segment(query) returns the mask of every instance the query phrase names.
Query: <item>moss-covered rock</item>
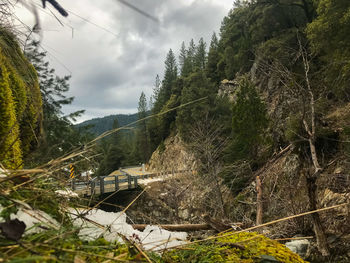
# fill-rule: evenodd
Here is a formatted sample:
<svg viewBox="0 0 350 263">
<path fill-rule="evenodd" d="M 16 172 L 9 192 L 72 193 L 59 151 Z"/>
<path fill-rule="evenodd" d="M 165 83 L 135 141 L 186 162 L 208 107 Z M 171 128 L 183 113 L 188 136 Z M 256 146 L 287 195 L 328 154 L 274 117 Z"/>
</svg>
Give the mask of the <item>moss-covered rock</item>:
<svg viewBox="0 0 350 263">
<path fill-rule="evenodd" d="M 282 244 L 257 233 L 252 233 L 245 232 L 231 235 L 224 235 L 212 241 L 211 241 L 190 245 L 181 249 L 170 251 L 163 256 L 165 262 L 184 262 L 188 263 L 203 262 L 211 263 L 218 262 L 244 263 L 267 262 L 299 263 L 306 262 L 299 256 L 291 251 Z"/>
<path fill-rule="evenodd" d="M 18 168 L 21 164 L 22 157 L 21 144 L 19 136 L 19 126 L 16 115 L 16 110 L 14 98 L 10 84 L 10 80 L 9 73 L 4 63 L 5 59 L 1 52 L 0 48 L 0 102 L 0 144 L 0 159 L 4 166 L 10 168 L 14 169 Z"/>
<path fill-rule="evenodd" d="M 0 64 L 1 62 L 0 73 L 0 161 L 6 168 L 15 169 L 20 168 L 22 163 L 22 157 L 29 153 L 40 131 L 42 115 L 42 102 L 38 79 L 35 69 L 28 61 L 22 52 L 15 36 L 4 28 L 0 28 Z"/>
</svg>

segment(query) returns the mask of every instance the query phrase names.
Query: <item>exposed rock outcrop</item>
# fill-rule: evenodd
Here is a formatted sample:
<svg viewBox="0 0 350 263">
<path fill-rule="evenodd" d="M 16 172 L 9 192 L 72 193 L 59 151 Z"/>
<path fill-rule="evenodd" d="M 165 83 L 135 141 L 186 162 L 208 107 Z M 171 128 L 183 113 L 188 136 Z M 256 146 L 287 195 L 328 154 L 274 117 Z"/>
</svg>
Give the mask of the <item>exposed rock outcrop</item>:
<svg viewBox="0 0 350 263">
<path fill-rule="evenodd" d="M 153 153 L 149 162 L 148 170 L 162 171 L 183 170 L 194 170 L 196 165 L 196 161 L 194 155 L 190 153 L 183 141 L 181 139 L 179 133 L 166 139 L 163 144 L 160 145 L 154 153 Z"/>
</svg>

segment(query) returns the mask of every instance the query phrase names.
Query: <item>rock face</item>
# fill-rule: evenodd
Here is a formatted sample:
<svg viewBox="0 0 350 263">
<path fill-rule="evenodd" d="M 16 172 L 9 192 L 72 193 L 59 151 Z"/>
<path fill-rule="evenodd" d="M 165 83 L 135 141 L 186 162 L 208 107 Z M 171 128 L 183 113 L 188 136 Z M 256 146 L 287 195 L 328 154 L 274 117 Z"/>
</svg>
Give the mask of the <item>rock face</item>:
<svg viewBox="0 0 350 263">
<path fill-rule="evenodd" d="M 221 83 L 218 90 L 218 95 L 219 97 L 223 97 L 227 96 L 230 102 L 232 102 L 235 100 L 237 92 L 238 92 L 238 82 L 235 80 L 230 80 L 224 79 L 226 80 L 221 81 Z"/>
<path fill-rule="evenodd" d="M 185 145 L 178 134 L 168 138 L 164 141 L 164 145 L 159 146 L 156 151 L 152 155 L 149 164 L 148 170 L 162 171 L 183 170 L 194 170 L 196 165 L 195 158 L 193 154 L 189 152 Z"/>
</svg>

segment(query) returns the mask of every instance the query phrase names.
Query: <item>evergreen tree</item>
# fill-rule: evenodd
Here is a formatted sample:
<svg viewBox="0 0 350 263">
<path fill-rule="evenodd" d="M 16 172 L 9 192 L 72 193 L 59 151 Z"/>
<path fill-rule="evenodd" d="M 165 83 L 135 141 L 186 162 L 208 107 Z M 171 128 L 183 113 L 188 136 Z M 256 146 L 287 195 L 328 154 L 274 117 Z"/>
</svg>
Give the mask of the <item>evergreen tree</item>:
<svg viewBox="0 0 350 263">
<path fill-rule="evenodd" d="M 220 79 L 217 66 L 219 62 L 218 42 L 218 41 L 215 31 L 212 36 L 208 54 L 208 61 L 206 67 L 206 74 L 209 79 L 214 83 L 218 84 L 220 81 Z"/>
<path fill-rule="evenodd" d="M 188 56 L 192 65 L 193 65 L 193 62 L 196 51 L 196 46 L 193 39 L 192 38 L 189 44 L 188 52 Z"/>
<path fill-rule="evenodd" d="M 123 146 L 121 131 L 117 131 L 112 134 L 110 138 L 106 138 L 102 144 L 101 150 L 104 157 L 100 163 L 97 173 L 98 176 L 106 176 L 114 171 L 119 169 L 125 159 L 125 154 L 126 149 Z M 119 124 L 117 119 L 115 119 L 113 125 L 113 129 L 119 128 Z"/>
<path fill-rule="evenodd" d="M 227 46 L 229 47 L 226 47 L 224 55 L 225 57 L 225 66 L 226 64 L 225 70 L 225 74 L 226 78 L 231 80 L 235 78 L 235 73 L 236 75 L 239 66 L 240 66 L 239 64 L 235 64 L 234 56 L 235 56 L 234 50 L 231 46 Z"/>
<path fill-rule="evenodd" d="M 335 1 L 329 0 L 321 0 L 317 2 L 317 10 L 318 16 L 312 23 L 307 26 L 307 36 L 311 43 L 312 50 L 317 54 L 319 54 L 325 67 L 325 73 L 327 83 L 337 94 L 340 99 L 350 99 L 350 91 L 349 87 L 350 73 L 350 49 L 349 45 L 350 37 L 350 21 L 349 17 L 350 9 L 350 1 L 344 0 L 339 0 Z"/>
<path fill-rule="evenodd" d="M 213 105 L 213 100 L 215 96 L 213 88 L 209 81 L 206 77 L 203 71 L 200 71 L 193 73 L 185 79 L 184 84 L 181 95 L 181 105 L 197 99 L 208 97 L 207 100 L 202 102 L 191 105 L 191 107 L 186 107 L 179 110 L 177 114 L 176 123 L 177 126 L 183 139 L 187 140 L 188 134 L 190 131 L 190 127 L 197 121 L 201 119 L 205 116 L 209 116 L 210 117 L 209 113 L 211 112 Z"/>
<path fill-rule="evenodd" d="M 173 52 L 170 48 L 165 61 L 165 71 L 164 76 L 157 100 L 154 102 L 154 106 L 152 110 L 152 114 L 156 114 L 164 110 L 167 106 L 172 94 L 176 88 L 177 74 L 177 69 L 176 60 Z M 149 131 L 151 140 L 151 150 L 153 151 L 159 144 L 163 140 L 167 137 L 170 131 L 170 126 L 173 121 L 173 118 L 168 118 L 163 116 L 159 118 L 153 118 L 150 123 L 149 127 Z"/>
<path fill-rule="evenodd" d="M 257 162 L 258 147 L 264 142 L 264 132 L 268 125 L 268 121 L 266 115 L 266 108 L 259 96 L 253 83 L 245 76 L 240 80 L 239 87 L 239 91 L 235 102 L 232 109 L 232 141 L 229 147 L 229 154 L 228 158 L 230 161 L 247 160 Z"/>
<path fill-rule="evenodd" d="M 160 90 L 161 88 L 161 84 L 160 79 L 158 73 L 156 76 L 155 83 L 153 89 L 153 93 L 151 97 L 153 103 L 151 104 L 153 105 L 149 105 L 150 109 L 153 109 L 155 104 L 159 99 Z"/>
<path fill-rule="evenodd" d="M 28 164 L 35 165 L 39 163 L 46 162 L 61 155 L 66 152 L 78 146 L 80 146 L 90 139 L 89 134 L 80 134 L 73 126 L 71 120 L 74 120 L 85 111 L 79 111 L 72 113 L 67 116 L 63 116 L 62 109 L 63 105 L 66 105 L 72 103 L 74 97 L 68 97 L 65 95 L 69 89 L 69 82 L 70 76 L 59 77 L 55 74 L 55 70 L 50 67 L 49 63 L 45 60 L 46 52 L 41 52 L 39 48 L 38 42 L 32 42 L 25 50 L 26 55 L 32 63 L 36 70 L 39 78 L 39 82 L 42 100 L 43 102 L 43 135 L 40 146 L 27 160 Z"/>
<path fill-rule="evenodd" d="M 184 63 L 183 67 L 182 68 L 181 75 L 182 77 L 186 77 L 190 75 L 190 74 L 194 72 L 194 67 L 195 67 L 194 63 L 194 59 L 196 51 L 196 47 L 193 39 L 191 39 L 188 50 L 186 51 L 186 55 L 183 63 Z"/>
<path fill-rule="evenodd" d="M 28 58 L 36 69 L 39 78 L 39 82 L 43 103 L 43 110 L 45 114 L 45 117 L 63 115 L 61 110 L 63 105 L 67 105 L 72 103 L 74 99 L 73 97 L 68 97 L 65 95 L 69 90 L 69 80 L 71 76 L 58 77 L 55 73 L 55 71 L 52 67 L 51 69 L 48 61 L 44 61 L 47 53 L 40 51 L 39 46 L 39 42 L 33 41 L 27 46 L 25 51 Z"/>
<path fill-rule="evenodd" d="M 179 60 L 180 72 L 181 76 L 184 76 L 184 69 L 185 63 L 187 56 L 187 52 L 185 44 L 185 43 L 183 40 L 180 51 Z"/>
<path fill-rule="evenodd" d="M 194 62 L 195 68 L 200 70 L 204 70 L 206 66 L 206 44 L 203 39 L 204 38 L 200 38 L 198 45 L 196 48 L 195 54 L 194 57 Z"/>
<path fill-rule="evenodd" d="M 143 119 L 147 117 L 147 106 L 146 97 L 143 91 L 140 96 L 138 107 L 138 115 L 140 122 L 138 123 L 137 140 L 137 148 L 142 162 L 145 163 L 147 162 L 150 156 L 150 143 L 148 129 L 146 121 L 147 120 L 141 120 Z"/>
<path fill-rule="evenodd" d="M 172 50 L 170 49 L 167 55 L 165 62 L 165 67 L 164 78 L 162 82 L 162 86 L 160 94 L 161 95 L 161 99 L 163 102 L 163 104 L 170 98 L 172 90 L 173 85 L 174 85 L 177 78 L 177 68 L 175 56 Z"/>
</svg>

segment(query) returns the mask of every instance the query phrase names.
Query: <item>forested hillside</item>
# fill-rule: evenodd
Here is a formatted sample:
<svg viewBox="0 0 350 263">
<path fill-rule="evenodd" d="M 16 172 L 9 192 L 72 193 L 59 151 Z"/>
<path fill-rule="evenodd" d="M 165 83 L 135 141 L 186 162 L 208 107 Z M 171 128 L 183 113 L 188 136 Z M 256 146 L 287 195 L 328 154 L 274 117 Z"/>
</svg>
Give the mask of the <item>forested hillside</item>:
<svg viewBox="0 0 350 263">
<path fill-rule="evenodd" d="M 83 122 L 75 125 L 75 127 L 79 128 L 88 127 L 87 132 L 89 132 L 97 136 L 113 128 L 113 122 L 117 119 L 120 126 L 125 126 L 136 121 L 137 121 L 138 117 L 137 113 L 135 114 L 121 114 L 111 115 L 100 118 L 96 118 L 89 120 Z"/>
<path fill-rule="evenodd" d="M 297 162 L 294 174 L 296 182 L 300 182 L 298 190 L 288 202 L 299 209 L 317 209 L 324 200 L 323 191 L 331 187 L 321 180 L 332 181 L 333 169 L 337 167 L 343 171 L 346 166 L 348 155 L 348 132 L 347 111 L 349 100 L 349 41 L 349 1 L 320 0 L 316 1 L 280 0 L 276 1 L 257 0 L 253 1 L 235 1 L 234 7 L 223 20 L 219 34 L 214 33 L 210 43 L 205 43 L 202 39 L 179 43 L 181 53 L 175 54 L 171 48 L 166 56 L 163 80 L 156 78 L 151 113 L 158 116 L 149 120 L 143 129 L 152 151 L 158 148 L 158 152 L 164 151 L 164 139 L 178 133 L 189 146 L 189 150 L 197 153 L 199 173 L 223 180 L 235 196 L 239 195 L 256 180 L 254 176 L 263 174 L 267 189 L 264 190 L 257 220 L 258 224 L 267 219 L 273 219 L 276 215 L 268 206 L 274 202 L 272 197 L 277 188 L 269 188 L 272 174 L 266 170 L 276 162 L 283 166 L 279 153 L 288 154 L 286 161 L 293 157 Z M 312 214 L 311 221 L 315 233 L 319 251 L 324 257 L 331 253 L 324 226 L 318 214 Z M 281 213 L 286 215 L 292 211 L 286 206 Z M 177 108 L 181 105 L 194 102 L 190 106 Z M 202 147 L 193 148 L 200 142 Z M 278 187 L 284 188 L 283 181 Z M 266 207 L 265 214 L 260 212 Z"/>
</svg>

